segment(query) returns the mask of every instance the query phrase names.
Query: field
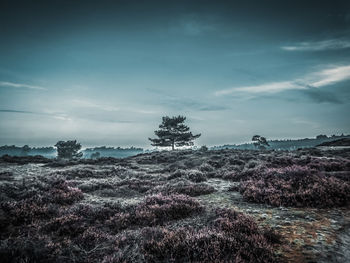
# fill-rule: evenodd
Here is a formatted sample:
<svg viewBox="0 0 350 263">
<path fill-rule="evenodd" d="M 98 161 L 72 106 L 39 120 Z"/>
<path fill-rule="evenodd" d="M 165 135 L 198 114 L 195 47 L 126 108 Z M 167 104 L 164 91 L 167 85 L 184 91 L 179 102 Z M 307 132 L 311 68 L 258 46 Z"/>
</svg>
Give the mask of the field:
<svg viewBox="0 0 350 263">
<path fill-rule="evenodd" d="M 0 162 L 0 223 L 1 233 L 0 254 L 1 262 L 204 262 L 350 262 L 350 150 L 304 149 L 290 152 L 277 151 L 220 150 L 216 151 L 168 151 L 139 155 L 123 159 L 105 158 L 65 162 L 36 157 L 1 157 Z"/>
</svg>

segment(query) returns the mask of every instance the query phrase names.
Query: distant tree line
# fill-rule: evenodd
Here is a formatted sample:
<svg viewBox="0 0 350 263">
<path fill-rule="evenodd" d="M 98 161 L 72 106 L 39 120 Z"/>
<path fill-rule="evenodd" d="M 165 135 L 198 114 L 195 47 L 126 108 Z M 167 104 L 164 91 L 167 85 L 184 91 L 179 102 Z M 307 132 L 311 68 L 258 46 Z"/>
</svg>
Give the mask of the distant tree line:
<svg viewBox="0 0 350 263">
<path fill-rule="evenodd" d="M 294 150 L 300 148 L 314 147 L 322 143 L 344 138 L 350 138 L 350 135 L 340 134 L 342 135 L 334 135 L 330 136 L 324 135 L 319 135 L 314 138 L 295 139 L 273 140 L 267 140 L 268 144 L 269 144 L 268 149 Z M 245 143 L 237 145 L 236 144 L 230 145 L 215 146 L 210 149 L 216 150 L 221 149 L 247 149 L 252 150 L 257 148 L 253 141 L 250 143 Z"/>
<path fill-rule="evenodd" d="M 83 157 L 96 159 L 102 157 L 115 157 L 119 158 L 133 155 L 144 152 L 142 148 L 131 147 L 127 148 L 101 146 L 82 150 L 81 144 L 75 140 L 70 140 L 66 141 L 58 141 L 54 147 L 30 147 L 27 145 L 20 147 L 13 145 L 0 146 L 0 156 L 5 154 L 21 156 L 32 155 L 52 155 L 57 152 L 58 159 L 75 159 Z M 162 121 L 158 130 L 154 131 L 156 138 L 148 138 L 151 142 L 151 146 L 162 147 L 170 147 L 173 151 L 177 147 L 194 146 L 193 141 L 201 136 L 201 134 L 192 134 L 189 127 L 184 123 L 187 117 L 179 115 L 171 117 L 167 116 L 162 117 Z M 253 142 L 237 145 L 231 145 L 215 146 L 210 149 L 257 149 L 262 150 L 267 148 L 272 149 L 288 149 L 292 150 L 298 148 L 309 147 L 313 147 L 322 143 L 344 138 L 349 138 L 350 135 L 333 135 L 329 137 L 326 135 L 321 134 L 313 138 L 309 138 L 293 140 L 289 139 L 283 140 L 268 140 L 264 137 L 259 135 L 254 135 L 251 140 Z M 207 151 L 209 147 L 202 146 L 199 151 Z"/>
<path fill-rule="evenodd" d="M 5 154 L 18 156 L 37 155 L 51 155 L 51 156 L 55 155 L 56 151 L 57 150 L 53 147 L 30 147 L 27 145 L 21 146 L 23 147 L 12 145 L 3 145 L 5 146 L 0 146 L 0 156 L 4 155 Z"/>
</svg>

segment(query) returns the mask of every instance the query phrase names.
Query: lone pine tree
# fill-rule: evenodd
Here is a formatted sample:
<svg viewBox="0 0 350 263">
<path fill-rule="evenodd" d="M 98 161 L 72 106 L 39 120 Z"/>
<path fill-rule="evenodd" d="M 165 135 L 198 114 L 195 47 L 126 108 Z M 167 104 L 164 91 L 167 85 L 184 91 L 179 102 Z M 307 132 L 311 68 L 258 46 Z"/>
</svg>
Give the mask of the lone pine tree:
<svg viewBox="0 0 350 263">
<path fill-rule="evenodd" d="M 266 146 L 269 146 L 269 144 L 266 139 L 266 138 L 259 135 L 254 135 L 252 138 L 252 139 L 254 146 L 260 149 L 266 149 L 265 145 Z"/>
<path fill-rule="evenodd" d="M 58 158 L 63 158 L 68 159 L 79 158 L 83 156 L 83 153 L 78 151 L 81 149 L 81 145 L 79 142 L 78 144 L 76 140 L 73 140 L 69 141 L 58 141 L 55 146 L 56 147 L 57 147 Z"/>
<path fill-rule="evenodd" d="M 154 146 L 167 147 L 171 146 L 173 151 L 175 148 L 175 146 L 189 146 L 193 145 L 193 140 L 201 136 L 201 134 L 193 135 L 189 130 L 190 128 L 183 123 L 187 118 L 183 116 L 179 116 L 171 117 L 166 116 L 162 118 L 162 122 L 159 126 L 159 129 L 154 132 L 158 138 L 153 139 L 151 138 L 148 139 L 152 142 L 151 145 Z"/>
</svg>

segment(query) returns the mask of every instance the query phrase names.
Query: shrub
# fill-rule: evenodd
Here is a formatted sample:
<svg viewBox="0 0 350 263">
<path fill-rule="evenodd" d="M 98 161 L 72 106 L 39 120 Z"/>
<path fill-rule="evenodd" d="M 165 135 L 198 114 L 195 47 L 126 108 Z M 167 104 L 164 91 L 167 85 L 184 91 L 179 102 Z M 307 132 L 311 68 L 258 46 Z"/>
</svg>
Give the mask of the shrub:
<svg viewBox="0 0 350 263">
<path fill-rule="evenodd" d="M 1 203 L 0 209 L 6 213 L 6 221 L 14 225 L 30 224 L 36 220 L 41 219 L 46 219 L 50 218 L 58 213 L 58 209 L 56 206 L 49 204 L 39 204 L 31 200 L 21 200 L 23 201 L 16 202 L 14 201 Z"/>
<path fill-rule="evenodd" d="M 178 169 L 169 176 L 168 177 L 167 179 L 170 180 L 177 178 L 179 178 L 184 176 L 188 173 L 186 171 L 181 169 Z"/>
<path fill-rule="evenodd" d="M 196 170 L 190 170 L 187 175 L 188 179 L 192 181 L 193 182 L 197 182 L 195 183 L 206 181 L 207 179 L 205 175 L 200 171 Z"/>
<path fill-rule="evenodd" d="M 13 179 L 13 173 L 8 171 L 2 171 L 4 172 L 0 172 L 0 180 L 9 180 Z"/>
<path fill-rule="evenodd" d="M 128 228 L 133 225 L 138 226 L 145 226 L 161 224 L 167 221 L 184 218 L 201 211 L 202 208 L 197 200 L 185 195 L 166 195 L 158 194 L 156 195 L 147 196 L 144 201 L 137 205 L 128 209 L 129 211 L 119 213 L 110 218 L 107 222 L 107 225 L 116 231 Z"/>
<path fill-rule="evenodd" d="M 350 203 L 350 184 L 340 180 L 332 176 L 329 177 L 307 167 L 294 165 L 289 167 L 267 170 L 259 179 L 249 180 L 241 183 L 241 192 L 246 200 L 259 203 L 266 203 L 275 206 L 315 207 L 323 207 L 346 206 Z"/>
<path fill-rule="evenodd" d="M 200 147 L 199 151 L 203 152 L 207 152 L 209 150 L 207 146 L 205 145 L 204 145 Z"/>
<path fill-rule="evenodd" d="M 140 193 L 144 193 L 152 188 L 158 184 L 158 183 L 153 181 L 147 180 L 142 180 L 135 178 L 131 179 L 126 179 L 118 183 L 117 186 L 122 186 L 126 185 L 128 188 L 136 191 Z"/>
<path fill-rule="evenodd" d="M 6 212 L 7 216 L 13 225 L 29 224 L 36 220 L 45 219 L 50 218 L 58 213 L 58 205 L 70 205 L 83 198 L 82 192 L 76 188 L 70 187 L 66 181 L 60 180 L 59 181 L 55 181 L 48 185 L 39 185 L 39 189 L 32 190 L 32 192 L 27 192 L 25 196 L 14 193 L 13 197 L 18 199 L 23 198 L 23 200 L 2 202 L 0 206 L 1 210 Z"/>
<path fill-rule="evenodd" d="M 81 205 L 75 206 L 68 210 L 68 213 L 70 213 L 84 218 L 84 220 L 92 224 L 104 223 L 107 220 L 111 217 L 115 215 L 124 211 L 120 204 L 116 203 L 105 203 L 103 206 L 95 207 L 88 205 Z"/>
<path fill-rule="evenodd" d="M 188 195 L 192 197 L 209 194 L 215 192 L 215 188 L 212 186 L 205 184 L 197 184 L 191 183 L 184 181 L 182 181 L 175 184 L 168 183 L 167 185 L 157 187 L 151 190 L 153 192 L 158 192 L 166 195 L 173 194 L 183 194 Z"/>
<path fill-rule="evenodd" d="M 13 237 L 0 241 L 0 254 L 1 262 L 4 263 L 30 262 L 39 262 L 37 263 L 53 262 L 53 258 L 50 255 L 52 250 L 47 247 L 48 241 L 42 237 L 38 237 L 34 236 L 35 237 Z"/>
<path fill-rule="evenodd" d="M 44 199 L 48 202 L 55 203 L 63 205 L 67 205 L 66 204 L 70 205 L 79 200 L 83 199 L 83 194 L 80 189 L 69 186 L 68 182 L 61 180 L 59 180 L 52 183 L 51 187 L 48 192 L 44 194 Z"/>
<path fill-rule="evenodd" d="M 200 171 L 205 172 L 211 172 L 215 170 L 212 166 L 207 163 L 203 163 L 199 168 Z"/>
<path fill-rule="evenodd" d="M 52 162 L 52 160 L 48 158 L 46 158 L 40 155 L 32 156 L 11 156 L 7 154 L 0 157 L 0 162 L 14 163 L 19 164 L 38 163 L 48 163 Z"/>
<path fill-rule="evenodd" d="M 143 230 L 144 239 L 142 248 L 146 260 L 152 262 L 275 262 L 272 249 L 272 243 L 264 237 L 264 232 L 260 230 L 252 218 L 236 212 L 232 210 L 222 209 L 217 211 L 209 227 L 198 229 L 191 227 L 183 228 L 176 230 L 170 230 L 162 227 L 152 228 L 147 228 Z"/>
<path fill-rule="evenodd" d="M 60 217 L 54 218 L 47 223 L 47 224 L 43 226 L 43 230 L 47 232 L 55 232 L 56 237 L 57 236 L 68 236 L 73 237 L 77 235 L 83 233 L 86 228 L 86 226 L 82 217 L 72 214 L 66 214 Z"/>
<path fill-rule="evenodd" d="M 84 249 L 89 251 L 96 247 L 99 244 L 103 242 L 107 241 L 112 238 L 111 236 L 106 233 L 95 227 L 90 226 L 85 229 L 74 241 L 78 244 Z"/>
</svg>

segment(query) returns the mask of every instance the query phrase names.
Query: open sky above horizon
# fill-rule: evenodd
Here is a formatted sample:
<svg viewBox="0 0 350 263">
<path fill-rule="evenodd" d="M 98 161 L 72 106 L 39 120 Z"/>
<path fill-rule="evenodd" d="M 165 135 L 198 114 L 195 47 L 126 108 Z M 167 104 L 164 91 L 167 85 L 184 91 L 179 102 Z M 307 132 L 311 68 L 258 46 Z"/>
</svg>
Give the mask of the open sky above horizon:
<svg viewBox="0 0 350 263">
<path fill-rule="evenodd" d="M 8 144 L 41 146 L 54 144 L 59 140 L 77 139 L 84 146 L 102 145 L 151 147 L 147 137 L 153 137 L 162 116 L 185 115 L 193 133 L 203 133 L 197 141 L 198 145 L 218 145 L 248 142 L 255 133 L 271 139 L 312 137 L 321 134 L 350 133 L 350 1 L 189 1 L 25 1 L 13 0 L 0 2 L 0 145 Z"/>
</svg>

